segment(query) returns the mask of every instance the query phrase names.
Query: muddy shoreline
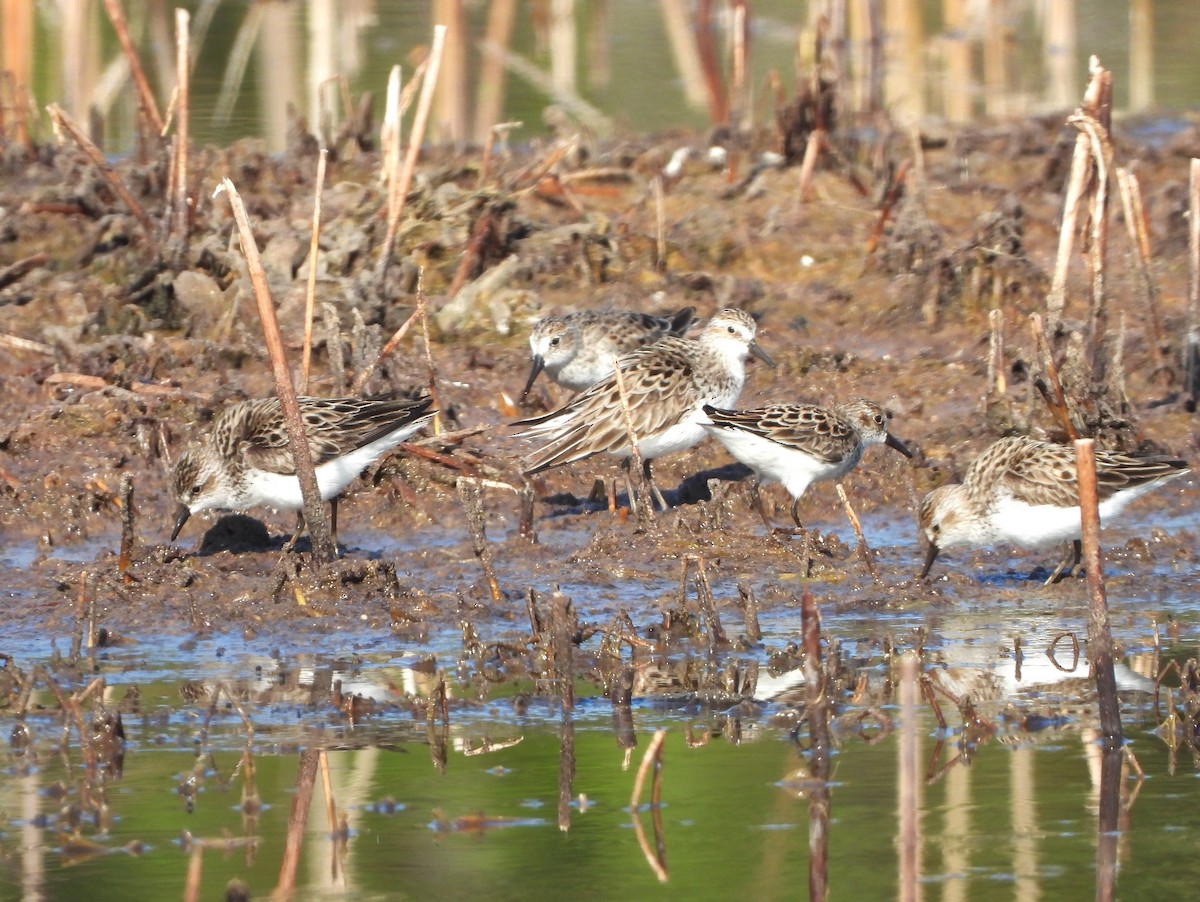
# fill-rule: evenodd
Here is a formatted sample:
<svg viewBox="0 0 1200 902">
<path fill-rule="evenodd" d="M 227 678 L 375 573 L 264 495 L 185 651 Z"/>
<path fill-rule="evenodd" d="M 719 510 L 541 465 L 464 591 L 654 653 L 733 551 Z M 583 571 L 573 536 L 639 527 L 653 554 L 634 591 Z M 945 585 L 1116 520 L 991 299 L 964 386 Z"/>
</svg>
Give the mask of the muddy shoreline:
<svg viewBox="0 0 1200 902">
<path fill-rule="evenodd" d="M 196 152 L 195 212 L 188 242 L 171 266 L 153 261 L 136 222 L 72 146 L 9 149 L 2 163 L 0 269 L 42 253 L 46 259 L 0 287 L 0 334 L 25 340 L 0 348 L 0 528 L 8 549 L 6 622 L 53 631 L 73 628 L 81 595 L 94 599 L 97 619 L 120 635 L 218 630 L 428 630 L 454 626 L 466 615 L 519 621 L 529 587 L 546 594 L 560 582 L 596 590 L 575 601 L 582 617 L 599 622 L 626 608 L 641 628 L 670 606 L 684 558 L 702 555 L 723 610 L 746 584 L 764 608 L 792 604 L 805 582 L 796 540 L 766 534 L 721 446 L 710 441 L 655 466 L 672 506 L 647 527 L 587 500 L 595 478 L 611 479 L 616 466 L 599 459 L 553 471 L 535 483 L 537 544 L 516 536 L 517 499 L 502 487 L 482 492 L 489 549 L 502 595 L 493 599 L 470 537 L 455 480 L 463 474 L 516 485 L 523 445 L 508 428 L 528 365 L 527 329 L 538 316 L 604 304 L 663 312 L 691 303 L 704 318 L 723 306 L 741 306 L 759 318 L 759 340 L 781 365 L 752 367 L 739 404 L 869 397 L 894 413 L 893 429 L 917 454 L 912 462 L 875 448 L 846 483 L 877 559 L 879 582 L 866 573 L 832 485 L 811 488 L 801 507 L 816 534 L 810 584 L 823 603 L 861 611 L 963 602 L 997 594 L 981 575 L 1012 573 L 1002 593 L 1073 600 L 1080 585 L 1044 589 L 1015 573 L 1053 564 L 1050 556 L 959 551 L 940 562 L 932 586 L 913 579 L 920 563 L 913 510 L 925 491 L 960 474 L 976 452 L 1008 430 L 1061 438 L 1031 380 L 1038 368 L 1028 317 L 1041 312 L 1056 246 L 1066 133 L 1057 119 L 923 136 L 924 186 L 912 185 L 881 230 L 875 199 L 887 178 L 870 154 L 893 162 L 910 152 L 906 141 L 847 142 L 800 203 L 795 168 L 767 167 L 748 178 L 704 164 L 705 135 L 668 135 L 612 141 L 535 178 L 549 151 L 536 145 L 498 162 L 481 188 L 478 153 L 432 152 L 419 167 L 391 267 L 379 277 L 383 197 L 372 152 L 332 162 L 324 199 L 312 394 L 336 394 L 413 311 L 419 274 L 432 314 L 430 353 L 446 430 L 479 430 L 454 443 L 426 442 L 454 466 L 405 454 L 386 459 L 354 485 L 342 505 L 343 560 L 319 573 L 304 553 L 281 556 L 289 518 L 255 510 L 268 532 L 245 518 L 196 517 L 175 546 L 169 545 L 169 464 L 228 400 L 270 393 L 270 373 L 226 202 L 210 195 L 220 177 L 231 177 L 247 201 L 294 366 L 299 363 L 315 160 L 307 143 L 273 159 L 249 143 Z M 1109 234 L 1110 346 L 1118 344 L 1127 407 L 1098 425 L 1101 442 L 1198 457 L 1194 417 L 1181 398 L 1178 339 L 1186 331 L 1186 159 L 1200 150 L 1194 128 L 1164 145 L 1140 145 L 1117 129 L 1116 163 L 1135 168 L 1146 200 L 1162 323 L 1175 368 L 1162 370 L 1118 211 Z M 1193 475 L 1135 505 L 1104 538 L 1116 585 L 1154 573 L 1166 592 L 1194 566 L 1195 528 L 1156 528 L 1197 509 L 1197 479 Z M 409 337 L 367 382 L 367 392 L 412 390 L 429 382 L 423 341 Z M 115 167 L 148 210 L 159 212 L 165 162 L 161 159 Z M 657 259 L 652 178 L 683 145 L 694 150 L 683 171 L 664 186 L 665 260 Z M 1073 269 L 1058 348 L 1086 329 L 1088 278 L 1082 262 Z M 120 481 L 128 473 L 134 481 L 136 541 L 128 571 L 119 573 Z M 996 307 L 1004 324 L 1006 393 L 988 392 L 989 316 Z M 528 411 L 545 409 L 567 396 L 542 380 Z M 788 497 L 777 487 L 767 493 L 779 524 L 787 520 Z M 735 155 L 743 173 L 764 147 Z"/>
</svg>

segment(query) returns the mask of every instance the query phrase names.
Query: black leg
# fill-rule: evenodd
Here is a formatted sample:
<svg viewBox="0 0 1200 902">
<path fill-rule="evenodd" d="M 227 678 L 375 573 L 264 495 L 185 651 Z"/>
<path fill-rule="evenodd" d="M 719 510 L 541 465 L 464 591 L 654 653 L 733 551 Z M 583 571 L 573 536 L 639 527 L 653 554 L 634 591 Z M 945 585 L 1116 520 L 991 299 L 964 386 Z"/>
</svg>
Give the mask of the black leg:
<svg viewBox="0 0 1200 902">
<path fill-rule="evenodd" d="M 1081 564 L 1082 549 L 1081 540 L 1075 539 L 1064 557 L 1043 585 L 1057 584 L 1067 575 L 1076 575 L 1079 571 Z"/>
<path fill-rule="evenodd" d="M 760 480 L 756 478 L 751 484 L 749 489 L 751 506 L 758 513 L 768 531 L 774 530 L 774 526 L 766 510 L 765 503 L 761 495 L 760 488 Z"/>
<path fill-rule="evenodd" d="M 660 510 L 666 511 L 668 506 L 663 496 L 657 486 L 653 478 L 651 468 L 653 462 L 649 459 L 643 460 L 643 472 L 647 482 L 651 490 L 654 500 L 658 503 Z"/>
</svg>

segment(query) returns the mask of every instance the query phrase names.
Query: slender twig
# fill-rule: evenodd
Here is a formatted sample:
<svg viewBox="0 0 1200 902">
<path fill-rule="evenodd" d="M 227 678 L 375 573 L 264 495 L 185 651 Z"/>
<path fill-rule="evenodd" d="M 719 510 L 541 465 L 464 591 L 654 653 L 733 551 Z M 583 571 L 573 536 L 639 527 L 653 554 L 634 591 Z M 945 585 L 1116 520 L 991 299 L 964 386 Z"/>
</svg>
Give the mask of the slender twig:
<svg viewBox="0 0 1200 902">
<path fill-rule="evenodd" d="M 66 132 L 78 145 L 97 168 L 113 190 L 126 205 L 142 227 L 146 241 L 153 252 L 157 252 L 154 225 L 144 209 L 132 195 L 117 174 L 108 164 L 99 148 L 89 140 L 72 118 L 56 104 L 51 104 L 46 108 L 55 126 Z"/>
<path fill-rule="evenodd" d="M 314 201 L 306 293 L 301 381 L 301 393 L 307 395 L 310 373 L 312 342 L 312 330 L 314 310 L 317 267 L 318 261 L 322 195 L 327 163 L 328 149 L 322 148 L 319 155 L 314 194 Z"/>
<path fill-rule="evenodd" d="M 427 68 L 422 84 L 422 90 L 415 115 L 410 141 L 396 192 L 398 197 L 394 210 L 389 210 L 389 220 L 380 263 L 380 272 L 384 271 L 389 263 L 405 200 L 412 178 L 432 103 L 445 42 L 446 26 L 436 24 Z"/>
<path fill-rule="evenodd" d="M 1189 270 L 1188 293 L 1187 332 L 1184 363 L 1186 375 L 1185 392 L 1193 410 L 1200 401 L 1200 159 L 1191 159 L 1189 170 Z"/>
<path fill-rule="evenodd" d="M 858 548 L 870 575 L 873 581 L 877 584 L 882 583 L 874 562 L 872 553 L 867 543 L 859 520 L 850 503 L 842 484 L 838 482 L 835 487 L 839 497 L 857 538 Z"/>
<path fill-rule="evenodd" d="M 304 502 L 304 515 L 311 541 L 314 560 L 322 565 L 332 561 L 336 552 L 331 536 L 329 520 L 320 496 L 310 450 L 289 368 L 272 298 L 246 210 L 232 181 L 226 177 L 216 191 L 228 193 L 241 239 L 241 244 L 258 308 L 265 340 L 288 433 L 290 447 Z"/>
<path fill-rule="evenodd" d="M 185 249 L 189 229 L 190 215 L 188 199 L 189 159 L 189 115 L 190 93 L 189 14 L 186 10 L 177 8 L 175 12 L 176 20 L 176 47 L 178 110 L 175 136 L 174 157 L 174 180 L 171 204 L 171 218 L 168 224 L 168 233 L 181 242 L 180 250 Z"/>
<path fill-rule="evenodd" d="M 1092 439 L 1075 440 L 1078 488 L 1080 497 L 1083 555 L 1089 591 L 1089 626 L 1088 647 L 1098 695 L 1101 732 L 1112 748 L 1121 744 L 1122 734 L 1113 659 L 1113 648 L 1102 568 L 1102 560 L 1099 543 L 1100 525 L 1094 443 Z"/>
<path fill-rule="evenodd" d="M 123 52 L 126 58 L 137 89 L 140 109 L 155 133 L 161 133 L 164 127 L 163 120 L 132 41 L 124 11 L 120 0 L 104 0 L 104 6 L 112 23 Z"/>
</svg>

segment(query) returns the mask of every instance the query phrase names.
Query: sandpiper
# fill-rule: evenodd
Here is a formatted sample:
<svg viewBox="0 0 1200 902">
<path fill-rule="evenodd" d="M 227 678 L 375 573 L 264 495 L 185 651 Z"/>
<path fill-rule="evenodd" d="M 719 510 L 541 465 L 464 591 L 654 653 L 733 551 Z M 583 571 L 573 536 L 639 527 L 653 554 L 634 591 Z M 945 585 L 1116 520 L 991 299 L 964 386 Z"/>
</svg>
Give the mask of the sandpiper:
<svg viewBox="0 0 1200 902">
<path fill-rule="evenodd" d="M 792 497 L 791 515 L 797 527 L 801 527 L 798 511 L 800 499 L 813 482 L 841 478 L 859 464 L 866 446 L 885 443 L 911 459 L 913 453 L 888 430 L 889 416 L 878 404 L 860 398 L 831 409 L 814 405 L 778 404 L 756 409 L 733 411 L 705 405 L 704 410 L 712 422 L 703 427 L 724 445 L 731 455 L 755 472 L 752 494 L 755 507 L 769 529 L 772 525 L 762 504 L 759 488 L 762 483 L 781 482 Z"/>
<path fill-rule="evenodd" d="M 303 512 L 303 500 L 279 399 L 269 398 L 240 402 L 227 406 L 216 418 L 206 442 L 180 456 L 173 471 L 172 492 L 179 504 L 171 541 L 175 540 L 191 514 L 210 509 L 240 510 L 260 506 Z M 411 399 L 303 398 L 299 401 L 321 497 L 332 503 L 333 535 L 336 544 L 336 498 L 367 467 L 415 433 L 433 417 L 430 397 Z"/>
<path fill-rule="evenodd" d="M 530 336 L 532 365 L 520 402 L 527 397 L 537 377 L 543 370 L 557 383 L 573 391 L 582 391 L 613 373 L 613 359 L 668 336 L 682 337 L 694 320 L 696 308 L 688 306 L 669 316 L 661 316 L 606 308 L 544 318 L 535 325 Z"/>
<path fill-rule="evenodd" d="M 605 452 L 628 460 L 631 450 L 621 399 L 621 385 L 626 393 L 633 428 L 648 479 L 652 460 L 691 447 L 705 437 L 703 405 L 727 407 L 735 403 L 745 381 L 745 361 L 751 353 L 773 367 L 773 360 L 755 343 L 756 322 L 744 311 L 728 308 L 717 313 L 696 339 L 668 337 L 619 358 L 620 384 L 615 372 L 556 411 L 517 423 L 527 428 L 522 437 L 549 436 L 549 442 L 527 459 L 524 470 L 526 476 Z M 655 490 L 660 505 L 664 504 L 660 493 Z"/>
<path fill-rule="evenodd" d="M 920 529 L 930 544 L 920 577 L 925 578 L 942 548 L 958 545 L 983 546 L 1002 542 L 1033 549 L 1072 539 L 1072 549 L 1047 580 L 1048 584 L 1077 569 L 1081 558 L 1081 515 L 1076 476 L 1075 449 L 1018 436 L 1000 439 L 983 452 L 968 469 L 963 483 L 941 486 L 925 496 L 920 509 Z M 1190 471 L 1185 461 L 1157 455 L 1139 455 L 1100 450 L 1095 452 L 1101 523 L 1117 515 L 1130 501 Z"/>
</svg>

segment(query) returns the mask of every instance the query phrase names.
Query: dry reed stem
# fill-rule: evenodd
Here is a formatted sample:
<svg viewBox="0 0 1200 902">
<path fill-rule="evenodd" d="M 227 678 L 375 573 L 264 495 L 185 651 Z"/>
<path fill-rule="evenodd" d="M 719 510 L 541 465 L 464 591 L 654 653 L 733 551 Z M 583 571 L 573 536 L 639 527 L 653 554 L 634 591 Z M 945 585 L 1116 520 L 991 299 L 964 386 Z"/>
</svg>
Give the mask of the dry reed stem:
<svg viewBox="0 0 1200 902">
<path fill-rule="evenodd" d="M 858 549 L 874 583 L 880 584 L 881 580 L 874 561 L 872 553 L 867 543 L 859 520 L 850 502 L 842 484 L 838 482 L 835 486 L 837 493 L 856 536 Z"/>
<path fill-rule="evenodd" d="M 301 393 L 307 395 L 310 375 L 313 323 L 317 266 L 319 251 L 322 195 L 326 172 L 328 149 L 322 148 L 319 154 L 314 195 L 314 204 L 309 257 L 308 261 L 309 269 L 307 281 L 301 378 Z"/>
<path fill-rule="evenodd" d="M 186 10 L 177 8 L 175 12 L 176 24 L 176 50 L 178 109 L 175 138 L 173 175 L 174 179 L 171 204 L 171 211 L 167 232 L 182 241 L 181 250 L 186 247 L 190 218 L 188 199 L 189 161 L 189 117 L 190 95 L 189 15 Z"/>
<path fill-rule="evenodd" d="M 0 289 L 21 279 L 30 272 L 48 262 L 48 257 L 46 253 L 40 252 L 26 257 L 0 269 Z"/>
<path fill-rule="evenodd" d="M 810 132 L 800 170 L 798 184 L 798 199 L 802 203 L 811 195 L 812 187 L 812 180 L 820 153 L 826 143 L 826 133 L 821 129 L 816 129 Z"/>
<path fill-rule="evenodd" d="M 135 511 L 133 501 L 133 478 L 131 474 L 127 473 L 122 475 L 119 495 L 121 507 L 122 527 L 118 563 L 118 572 L 126 586 L 132 582 L 132 575 L 128 572 L 132 562 L 132 551 L 135 538 Z"/>
<path fill-rule="evenodd" d="M 1119 167 L 1115 169 L 1124 215 L 1145 305 L 1150 315 L 1151 338 L 1159 353 L 1165 357 L 1166 346 L 1159 302 L 1158 289 L 1151 272 L 1150 263 L 1152 253 L 1148 225 L 1138 177 L 1127 167 Z"/>
<path fill-rule="evenodd" d="M 424 272 L 423 267 L 418 276 L 418 306 L 416 312 L 420 317 L 425 356 L 427 379 L 427 389 L 433 402 L 435 411 L 432 423 L 432 430 L 434 435 L 440 435 L 442 431 L 442 425 L 440 395 L 437 383 L 437 372 L 433 361 L 429 331 L 427 299 L 423 289 L 423 278 Z"/>
<path fill-rule="evenodd" d="M 120 0 L 104 0 L 104 6 L 115 31 L 123 52 L 126 58 L 137 89 L 140 109 L 155 133 L 162 133 L 164 126 L 163 120 L 129 33 L 127 20 Z"/>
<path fill-rule="evenodd" d="M 1200 159 L 1192 159 L 1189 163 L 1189 263 L 1187 329 L 1185 353 L 1185 367 L 1186 377 L 1185 390 L 1193 411 L 1200 402 Z"/>
<path fill-rule="evenodd" d="M 350 391 L 351 395 L 357 395 L 361 393 L 366 382 L 385 357 L 391 354 L 421 316 L 421 298 L 419 298 L 417 307 L 409 317 L 397 330 L 384 346 L 373 362 L 365 366 L 361 372 L 354 378 Z"/>
<path fill-rule="evenodd" d="M 381 179 L 387 188 L 387 206 L 389 227 L 396 216 L 396 191 L 398 183 L 402 141 L 402 115 L 400 107 L 400 100 L 402 81 L 402 68 L 394 64 L 390 71 L 386 92 L 385 111 L 380 133 L 380 143 L 382 164 Z"/>
<path fill-rule="evenodd" d="M 184 902 L 197 902 L 200 898 L 200 892 L 202 872 L 202 863 L 203 845 L 199 842 L 192 842 L 189 857 L 185 881 Z"/>
<path fill-rule="evenodd" d="M 630 494 L 630 504 L 640 522 L 653 521 L 655 517 L 653 497 L 649 497 L 650 493 L 633 419 L 623 373 L 618 358 L 614 357 L 613 362 L 615 379 L 625 427 L 630 446 L 630 470 L 636 470 L 636 475 L 631 475 Z M 639 491 L 643 497 L 640 504 L 634 501 L 633 494 L 633 481 L 638 483 Z"/>
<path fill-rule="evenodd" d="M 310 450 L 288 364 L 285 350 L 267 280 L 244 205 L 232 181 L 226 177 L 218 187 L 217 192 L 224 191 L 229 195 L 258 309 L 259 315 L 289 438 L 289 444 L 304 500 L 304 516 L 311 540 L 313 557 L 318 564 L 327 564 L 335 558 L 336 550 L 331 537 L 329 520 L 320 496 Z"/>
<path fill-rule="evenodd" d="M 996 308 L 989 311 L 990 339 L 988 366 L 988 391 L 1000 397 L 1005 396 L 1007 389 L 1007 381 L 1005 371 L 1005 361 L 1003 326 L 1003 310 Z"/>
<path fill-rule="evenodd" d="M 1092 155 L 1089 151 L 1090 137 L 1082 130 L 1077 136 L 1067 184 L 1054 272 L 1050 290 L 1046 300 L 1046 320 L 1051 333 L 1056 330 L 1061 319 L 1066 300 L 1066 283 L 1081 205 L 1092 173 Z M 1075 115 L 1083 116 L 1085 110 L 1093 113 L 1099 110 L 1103 79 L 1097 58 L 1092 56 L 1089 63 L 1090 77 L 1081 108 Z M 1068 123 L 1076 117 L 1068 117 Z"/>
<path fill-rule="evenodd" d="M 389 263 L 400 219 L 426 128 L 445 44 L 446 25 L 435 25 L 433 41 L 426 71 L 422 83 L 422 89 L 415 115 L 408 149 L 395 193 L 396 200 L 394 209 L 389 209 L 389 221 L 380 263 L 380 272 L 384 271 Z"/>
<path fill-rule="evenodd" d="M 1074 424 L 1071 419 L 1057 370 L 1044 329 L 1041 316 L 1037 314 L 1030 314 L 1030 323 L 1034 342 L 1045 369 L 1053 403 L 1048 405 L 1061 427 L 1073 441 L 1079 437 Z"/>
<path fill-rule="evenodd" d="M 661 175 L 655 177 L 652 182 L 654 200 L 655 205 L 656 243 L 656 252 L 655 269 L 660 272 L 665 272 L 667 265 L 666 220 L 663 181 Z"/>
<path fill-rule="evenodd" d="M 65 132 L 80 148 L 98 169 L 105 180 L 126 205 L 142 227 L 145 238 L 152 252 L 157 253 L 158 244 L 155 238 L 154 225 L 144 209 L 132 195 L 117 174 L 108 164 L 99 148 L 86 136 L 72 118 L 56 104 L 49 104 L 47 110 L 55 126 Z"/>
<path fill-rule="evenodd" d="M 1107 129 L 1099 120 L 1090 115 L 1079 113 L 1068 118 L 1068 122 L 1086 135 L 1095 168 L 1094 191 L 1090 212 L 1091 237 L 1089 248 L 1092 282 L 1092 295 L 1089 313 L 1090 367 L 1093 383 L 1102 383 L 1105 377 L 1102 344 L 1107 328 L 1107 304 L 1105 282 L 1107 253 L 1109 172 L 1113 151 Z M 1101 75 L 1102 83 L 1106 72 Z"/>
<path fill-rule="evenodd" d="M 1090 661 L 1098 695 L 1101 732 L 1111 747 L 1119 746 L 1122 736 L 1119 707 L 1113 661 L 1113 647 L 1110 629 L 1099 539 L 1100 525 L 1094 443 L 1093 439 L 1077 439 L 1075 443 L 1078 487 L 1081 510 L 1081 528 L 1084 564 L 1089 590 L 1089 626 L 1088 645 Z"/>
</svg>

